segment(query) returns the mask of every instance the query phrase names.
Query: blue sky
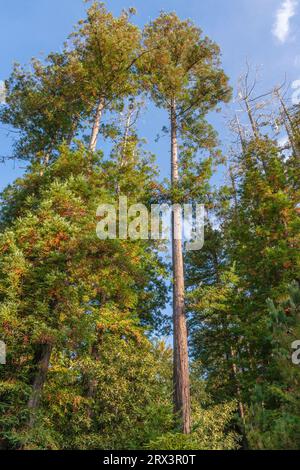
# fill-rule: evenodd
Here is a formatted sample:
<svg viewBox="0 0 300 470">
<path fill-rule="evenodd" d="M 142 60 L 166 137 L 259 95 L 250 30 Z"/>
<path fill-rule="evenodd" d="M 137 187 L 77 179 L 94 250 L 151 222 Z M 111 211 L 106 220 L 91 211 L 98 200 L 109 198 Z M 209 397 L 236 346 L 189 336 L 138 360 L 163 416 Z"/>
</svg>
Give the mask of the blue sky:
<svg viewBox="0 0 300 470">
<path fill-rule="evenodd" d="M 246 58 L 254 66 L 261 66 L 259 88 L 266 90 L 283 81 L 286 73 L 288 82 L 297 86 L 297 80 L 300 80 L 300 30 L 300 0 L 152 0 L 148 2 L 144 0 L 115 0 L 106 2 L 107 7 L 118 15 L 122 8 L 135 7 L 138 11 L 135 21 L 141 26 L 158 15 L 161 10 L 174 11 L 182 18 L 189 17 L 203 29 L 204 33 L 208 35 L 221 46 L 224 67 L 231 80 L 232 85 L 236 86 L 238 77 L 245 69 Z M 82 18 L 86 7 L 81 0 L 0 0 L 1 13 L 0 22 L 0 81 L 9 76 L 13 62 L 28 63 L 31 57 L 41 57 L 53 50 L 58 50 L 77 21 Z M 165 137 L 156 144 L 154 140 L 167 118 L 164 112 L 155 110 L 151 105 L 143 117 L 140 126 L 140 134 L 148 139 L 148 148 L 156 154 L 158 163 L 164 176 L 168 173 L 169 164 L 168 160 L 169 154 L 168 142 Z M 0 163 L 0 190 L 22 173 L 24 164 L 10 162 L 5 164 Z M 211 118 L 218 131 L 225 149 L 230 140 L 226 126 L 226 117 L 235 106 L 234 102 L 219 115 Z M 7 130 L 0 128 L 0 155 L 11 155 L 12 134 L 8 135 Z"/>
</svg>

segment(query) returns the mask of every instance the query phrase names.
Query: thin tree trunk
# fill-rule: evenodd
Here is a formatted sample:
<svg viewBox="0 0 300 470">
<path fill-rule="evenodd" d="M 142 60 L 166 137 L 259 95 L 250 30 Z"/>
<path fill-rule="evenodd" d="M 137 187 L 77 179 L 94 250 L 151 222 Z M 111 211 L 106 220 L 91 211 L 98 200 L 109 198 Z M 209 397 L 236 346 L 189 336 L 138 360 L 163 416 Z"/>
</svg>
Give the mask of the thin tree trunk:
<svg viewBox="0 0 300 470">
<path fill-rule="evenodd" d="M 4 439 L 1 438 L 0 441 L 0 451 L 7 450 L 9 450 L 8 442 Z"/>
<path fill-rule="evenodd" d="M 289 124 L 293 132 L 294 129 L 294 124 L 291 118 L 290 113 L 289 113 L 284 101 L 281 94 L 279 90 L 277 88 L 276 93 L 276 94 L 280 103 L 282 110 L 283 113 Z"/>
<path fill-rule="evenodd" d="M 296 157 L 300 158 L 300 155 L 297 148 L 295 144 L 294 138 L 292 132 L 289 127 L 287 122 L 285 120 L 284 122 L 284 126 L 286 130 L 288 137 L 293 153 Z"/>
<path fill-rule="evenodd" d="M 243 151 L 245 151 L 246 145 L 246 141 L 243 129 L 240 122 L 238 115 L 236 113 L 235 118 L 237 126 L 238 133 L 241 145 Z"/>
<path fill-rule="evenodd" d="M 40 170 L 39 175 L 42 177 L 44 174 L 44 169 L 48 167 L 50 158 L 50 152 L 46 152 L 42 158 L 41 161 L 42 166 Z"/>
<path fill-rule="evenodd" d="M 242 398 L 242 394 L 241 387 L 238 375 L 238 370 L 236 362 L 235 363 L 236 357 L 236 353 L 235 351 L 231 346 L 230 351 L 231 361 L 234 380 L 236 387 L 237 398 L 238 400 L 239 415 L 241 419 L 242 423 L 242 429 L 241 429 L 243 440 L 242 439 L 243 445 L 243 449 L 246 450 L 249 448 L 247 436 L 246 431 L 245 410 Z"/>
<path fill-rule="evenodd" d="M 126 154 L 129 135 L 131 124 L 132 117 L 134 110 L 134 108 L 130 109 L 129 109 L 126 120 L 124 133 L 121 145 L 120 154 L 120 169 L 121 169 L 125 166 L 127 162 L 127 158 Z M 116 187 L 116 192 L 118 196 L 120 193 L 120 184 L 118 180 Z"/>
<path fill-rule="evenodd" d="M 247 112 L 250 122 L 253 133 L 255 139 L 259 139 L 260 138 L 260 134 L 258 126 L 256 121 L 253 115 L 251 108 L 249 104 L 248 98 L 245 98 L 244 102 L 245 101 Z M 265 160 L 264 158 L 260 158 L 259 160 L 261 163 L 265 174 L 267 177 L 268 172 Z"/>
<path fill-rule="evenodd" d="M 259 138 L 259 134 L 256 121 L 255 120 L 253 116 L 251 108 L 249 104 L 248 98 L 245 98 L 244 101 L 245 101 L 247 113 L 249 118 L 252 130 L 255 138 L 257 139 Z"/>
<path fill-rule="evenodd" d="M 234 212 L 235 218 L 237 223 L 240 223 L 240 219 L 238 211 L 238 198 L 236 184 L 234 175 L 232 167 L 230 167 L 229 170 L 229 174 L 230 176 L 233 193 L 234 203 Z"/>
<path fill-rule="evenodd" d="M 90 400 L 92 401 L 95 397 L 98 385 L 98 381 L 97 378 L 93 377 L 89 377 L 87 381 L 86 392 L 86 397 Z M 92 348 L 91 356 L 94 362 L 97 362 L 99 359 L 98 345 L 94 344 Z M 93 410 L 91 405 L 88 406 L 87 414 L 90 419 L 92 419 L 94 414 Z"/>
<path fill-rule="evenodd" d="M 94 120 L 93 125 L 90 141 L 89 148 L 90 151 L 95 152 L 96 150 L 98 139 L 100 124 L 104 108 L 104 99 L 100 98 L 98 103 Z"/>
<path fill-rule="evenodd" d="M 28 407 L 30 411 L 29 427 L 32 427 L 34 424 L 37 410 L 39 406 L 42 392 L 45 383 L 50 361 L 52 350 L 52 345 L 48 344 L 43 344 L 39 346 L 39 348 L 35 360 L 37 364 L 36 368 L 36 372 L 33 379 L 31 395 L 28 402 Z"/>
<path fill-rule="evenodd" d="M 295 129 L 293 121 L 287 108 L 279 90 L 276 90 L 276 94 L 280 103 L 282 111 L 282 113 L 284 117 L 284 126 L 286 130 L 291 147 L 294 154 L 297 158 L 300 158 L 300 154 L 297 148 L 296 143 L 294 137 Z"/>
<path fill-rule="evenodd" d="M 239 414 L 245 428 L 245 417 L 244 406 L 242 400 L 241 390 L 239 381 L 238 376 L 237 366 L 235 362 L 236 354 L 232 347 L 231 349 L 232 369 L 234 378 L 235 380 L 237 391 L 238 402 L 239 408 Z"/>
<path fill-rule="evenodd" d="M 184 273 L 182 243 L 182 223 L 180 206 L 175 205 L 172 216 L 172 245 L 173 267 L 173 316 L 174 338 L 174 403 L 175 413 L 180 416 L 183 433 L 189 434 L 191 429 L 190 392 L 187 329 L 185 311 L 185 298 Z M 176 104 L 174 100 L 171 107 L 171 167 L 172 189 L 176 188 L 179 180 L 178 161 L 177 127 Z"/>
<path fill-rule="evenodd" d="M 125 128 L 122 145 L 121 150 L 121 160 L 120 164 L 121 168 L 123 167 L 126 162 L 126 154 L 128 141 L 131 124 L 132 118 L 134 111 L 134 107 L 132 107 L 128 112 L 126 121 Z"/>
</svg>

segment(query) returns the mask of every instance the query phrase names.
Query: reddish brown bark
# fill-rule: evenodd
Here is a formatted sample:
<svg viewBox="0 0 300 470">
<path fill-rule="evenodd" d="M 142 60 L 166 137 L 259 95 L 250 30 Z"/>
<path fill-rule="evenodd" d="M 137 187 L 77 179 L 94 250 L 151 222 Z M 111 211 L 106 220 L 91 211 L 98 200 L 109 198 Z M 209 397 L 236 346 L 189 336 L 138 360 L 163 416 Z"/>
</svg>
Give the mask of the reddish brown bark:
<svg viewBox="0 0 300 470">
<path fill-rule="evenodd" d="M 173 317 L 174 339 L 174 404 L 175 412 L 180 418 L 183 433 L 189 434 L 191 429 L 190 396 L 189 366 L 188 355 L 188 340 L 185 309 L 185 297 L 184 272 L 182 242 L 182 223 L 180 206 L 175 205 L 172 217 L 172 245 L 173 267 Z M 171 110 L 171 164 L 172 186 L 174 189 L 177 185 L 179 180 L 178 163 L 177 124 L 175 100 L 173 100 Z"/>
<path fill-rule="evenodd" d="M 28 402 L 28 406 L 30 413 L 29 425 L 31 428 L 34 424 L 37 410 L 39 406 L 42 392 L 46 379 L 47 374 L 49 367 L 52 350 L 52 345 L 48 344 L 43 344 L 39 346 L 35 359 L 36 365 L 35 372 L 33 378 L 32 387 L 32 391 Z"/>
</svg>

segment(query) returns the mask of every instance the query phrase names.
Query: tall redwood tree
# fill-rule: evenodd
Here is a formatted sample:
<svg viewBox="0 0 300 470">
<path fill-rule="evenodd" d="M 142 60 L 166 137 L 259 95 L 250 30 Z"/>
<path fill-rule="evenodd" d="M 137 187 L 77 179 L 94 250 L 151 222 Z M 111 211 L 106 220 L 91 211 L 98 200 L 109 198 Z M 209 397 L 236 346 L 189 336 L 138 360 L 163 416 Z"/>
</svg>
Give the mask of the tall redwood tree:
<svg viewBox="0 0 300 470">
<path fill-rule="evenodd" d="M 202 36 L 201 30 L 188 20 L 182 22 L 174 13 L 168 14 L 162 13 L 156 20 L 145 27 L 143 41 L 143 45 L 145 53 L 143 61 L 139 63 L 143 76 L 143 80 L 154 101 L 158 106 L 167 110 L 169 114 L 171 141 L 171 185 L 172 203 L 179 202 L 177 197 L 180 184 L 180 161 L 178 151 L 178 138 L 201 140 L 201 136 L 195 134 L 194 129 L 199 129 L 197 122 L 203 122 L 207 113 L 217 105 L 219 101 L 228 99 L 230 92 L 227 78 L 220 66 L 220 54 L 218 46 L 206 37 Z M 189 435 L 191 427 L 188 346 L 188 338 L 185 311 L 185 297 L 183 251 L 181 236 L 182 230 L 181 212 L 179 206 L 173 209 L 172 226 L 173 288 L 174 361 L 174 398 L 175 412 L 180 418 L 182 431 Z"/>
</svg>

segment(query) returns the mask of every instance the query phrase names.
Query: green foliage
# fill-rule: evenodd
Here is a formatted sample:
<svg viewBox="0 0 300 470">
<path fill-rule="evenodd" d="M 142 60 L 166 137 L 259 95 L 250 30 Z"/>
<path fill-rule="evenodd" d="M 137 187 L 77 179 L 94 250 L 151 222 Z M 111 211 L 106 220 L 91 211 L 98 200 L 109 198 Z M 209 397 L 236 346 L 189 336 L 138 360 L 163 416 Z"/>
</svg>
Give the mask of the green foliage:
<svg viewBox="0 0 300 470">
<path fill-rule="evenodd" d="M 69 359 L 75 354 L 77 373 L 83 381 L 84 362 L 93 347 L 102 341 L 102 334 L 112 338 L 108 345 L 108 357 L 117 356 L 120 368 L 125 358 L 121 353 L 129 341 L 139 341 L 149 348 L 141 324 L 149 327 L 156 323 L 155 311 L 161 322 L 160 311 L 166 290 L 160 275 L 165 271 L 154 248 L 150 249 L 146 242 L 130 242 L 118 240 L 100 241 L 96 235 L 96 209 L 99 202 L 114 201 L 113 188 L 107 184 L 115 170 L 112 163 L 108 165 L 95 156 L 93 169 L 84 149 L 80 148 L 74 152 L 62 147 L 60 158 L 46 170 L 42 178 L 34 169 L 5 192 L 2 217 L 3 229 L 0 242 L 1 258 L 0 285 L 0 317 L 2 336 L 8 347 L 8 365 L 1 369 L 1 432 L 10 445 L 34 446 L 43 447 L 49 433 L 49 446 L 54 448 L 59 445 L 49 409 L 44 416 L 42 409 L 35 410 L 35 424 L 41 419 L 44 431 L 37 442 L 37 424 L 33 427 L 29 426 L 27 404 L 30 398 L 37 365 L 35 359 L 41 345 L 49 345 L 52 349 L 51 367 L 49 371 L 49 380 L 56 367 L 55 358 L 68 363 L 61 385 L 65 383 L 68 370 L 75 372 L 75 367 Z M 138 371 L 139 361 L 133 360 L 133 370 L 128 366 L 128 385 Z M 120 390 L 121 409 L 134 390 L 126 393 L 127 385 L 125 380 L 124 390 Z M 149 351 L 149 360 L 143 373 L 150 379 L 150 370 L 154 370 Z M 144 166 L 145 172 L 139 176 L 145 189 L 148 169 Z M 132 200 L 139 195 L 139 191 L 132 184 L 131 188 Z M 127 349 L 128 360 L 135 347 L 132 343 L 131 349 Z M 93 380 L 99 371 L 98 367 L 93 373 Z M 133 388 L 139 384 L 137 380 L 131 384 Z M 117 390 L 115 378 L 111 385 Z M 140 189 L 138 177 L 135 182 Z M 54 404 L 58 391 L 53 397 Z M 142 346 L 137 354 L 142 354 Z"/>
<path fill-rule="evenodd" d="M 143 89 L 150 95 L 157 106 L 167 110 L 170 116 L 174 112 L 180 154 L 178 168 L 180 177 L 177 183 L 168 184 L 168 188 L 161 196 L 165 199 L 182 202 L 205 200 L 209 188 L 207 183 L 212 173 L 212 164 L 214 160 L 218 161 L 220 156 L 216 148 L 217 142 L 216 133 L 206 119 L 208 113 L 216 108 L 220 103 L 229 101 L 231 94 L 231 90 L 228 84 L 228 79 L 221 66 L 219 47 L 207 37 L 203 36 L 201 30 L 188 20 L 180 20 L 175 13 L 161 13 L 159 17 L 145 27 L 143 33 L 143 40 L 142 55 L 137 64 L 140 79 Z M 165 133 L 170 130 L 165 127 Z M 201 158 L 196 154 L 201 152 Z"/>
<path fill-rule="evenodd" d="M 292 343 L 300 338 L 300 290 L 298 282 L 290 284 L 287 297 L 276 306 L 273 301 L 269 300 L 268 305 L 270 316 L 269 328 L 271 334 L 270 338 L 272 345 L 272 361 L 270 365 L 271 379 L 267 386 L 256 388 L 252 409 L 255 413 L 255 419 L 249 429 L 249 439 L 253 447 L 258 448 L 277 449 L 298 449 L 300 442 L 300 410 L 299 406 L 300 400 L 299 391 L 300 375 L 299 366 L 292 363 Z M 257 402 L 264 400 L 264 408 L 257 407 Z"/>
<path fill-rule="evenodd" d="M 208 110 L 216 106 L 220 100 L 228 99 L 230 95 L 230 90 L 227 83 L 227 78 L 220 66 L 219 47 L 206 37 L 202 38 L 202 31 L 189 21 L 182 21 L 173 13 L 162 13 L 159 17 L 147 26 L 144 31 L 144 43 L 145 55 L 140 67 L 143 74 L 143 79 L 155 102 L 162 107 L 169 107 L 172 99 L 176 99 L 178 106 L 182 107 L 181 111 L 188 106 L 198 108 L 203 117 Z"/>
<path fill-rule="evenodd" d="M 91 106 L 101 97 L 103 97 L 108 106 L 115 100 L 123 97 L 127 95 L 134 95 L 134 89 L 132 88 L 134 81 L 133 65 L 136 63 L 139 53 L 140 43 L 140 29 L 130 23 L 130 18 L 134 12 L 133 9 L 127 11 L 123 11 L 119 17 L 114 17 L 112 13 L 108 12 L 103 3 L 95 1 L 88 10 L 86 19 L 80 21 L 75 31 L 70 37 L 76 58 L 82 66 L 84 77 L 84 91 L 87 97 L 89 96 Z"/>
<path fill-rule="evenodd" d="M 236 433 L 228 430 L 231 421 L 237 404 L 233 403 L 223 403 L 219 405 L 211 406 L 208 408 L 198 407 L 194 410 L 193 417 L 193 429 L 190 435 L 186 435 L 174 432 L 170 432 L 161 436 L 155 440 L 151 440 L 147 447 L 152 450 L 234 450 L 239 448 L 238 437 Z"/>
<path fill-rule="evenodd" d="M 74 95 L 79 92 L 79 83 L 82 75 L 79 65 L 72 54 L 64 52 L 60 54 L 54 53 L 49 55 L 44 63 L 36 59 L 32 60 L 31 66 L 28 70 L 16 64 L 10 77 L 6 82 L 7 93 L 5 106 L 1 107 L 0 114 L 1 123 L 7 124 L 18 130 L 21 135 L 14 145 L 14 156 L 19 159 L 38 161 L 45 165 L 57 156 L 58 148 L 63 142 L 70 142 L 81 127 L 80 121 L 84 116 L 84 111 L 82 99 L 74 99 Z"/>
<path fill-rule="evenodd" d="M 285 308 L 282 302 L 292 281 L 299 278 L 300 267 L 299 248 L 300 219 L 296 207 L 299 200 L 299 174 L 294 153 L 287 160 L 278 145 L 267 136 L 261 136 L 257 130 L 258 135 L 243 141 L 241 151 L 235 156 L 233 186 L 220 189 L 211 208 L 212 213 L 219 223 L 219 229 L 214 229 L 208 224 L 205 246 L 202 251 L 193 253 L 188 257 L 187 283 L 191 289 L 189 300 L 192 351 L 199 368 L 199 374 L 207 376 L 207 388 L 214 400 L 221 403 L 233 396 L 237 397 L 239 417 L 236 422 L 243 437 L 243 446 L 261 449 L 299 449 L 299 398 L 296 391 L 299 387 L 298 369 L 291 361 L 291 342 L 299 336 L 299 318 L 293 306 L 295 291 Z M 267 301 L 268 297 L 281 305 L 279 309 Z"/>
</svg>

